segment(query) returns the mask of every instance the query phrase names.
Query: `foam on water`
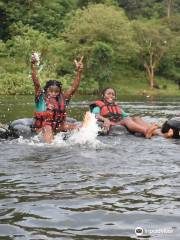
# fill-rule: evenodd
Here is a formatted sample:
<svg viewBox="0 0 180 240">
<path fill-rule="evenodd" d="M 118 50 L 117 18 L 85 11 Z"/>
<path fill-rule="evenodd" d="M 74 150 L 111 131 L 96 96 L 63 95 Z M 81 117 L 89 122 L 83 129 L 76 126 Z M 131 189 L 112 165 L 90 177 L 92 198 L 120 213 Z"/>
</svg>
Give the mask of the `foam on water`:
<svg viewBox="0 0 180 240">
<path fill-rule="evenodd" d="M 98 124 L 97 126 L 97 121 L 94 114 L 89 113 L 89 118 L 88 123 L 86 127 L 82 127 L 78 130 L 74 130 L 67 140 L 66 141 L 67 145 L 77 145 L 75 144 L 82 145 L 87 145 L 92 147 L 96 147 L 100 145 L 101 145 L 101 143 L 97 138 L 98 133 L 99 129 Z M 57 144 L 62 143 L 62 133 L 60 133 L 55 136 L 54 144 Z"/>
<path fill-rule="evenodd" d="M 20 136 L 17 140 L 19 144 L 27 144 L 33 146 L 43 146 L 46 144 L 42 142 L 42 136 L 40 135 L 36 135 L 36 136 L 29 138 L 31 139 L 26 139 L 22 136 Z"/>
<path fill-rule="evenodd" d="M 98 124 L 97 126 L 97 121 L 94 114 L 89 113 L 90 119 L 88 126 L 84 127 L 83 127 L 78 131 L 71 136 L 70 135 L 69 141 L 72 142 L 80 144 L 88 144 L 95 145 L 100 143 L 99 139 L 98 141 L 97 139 L 98 131 L 100 130 Z"/>
</svg>

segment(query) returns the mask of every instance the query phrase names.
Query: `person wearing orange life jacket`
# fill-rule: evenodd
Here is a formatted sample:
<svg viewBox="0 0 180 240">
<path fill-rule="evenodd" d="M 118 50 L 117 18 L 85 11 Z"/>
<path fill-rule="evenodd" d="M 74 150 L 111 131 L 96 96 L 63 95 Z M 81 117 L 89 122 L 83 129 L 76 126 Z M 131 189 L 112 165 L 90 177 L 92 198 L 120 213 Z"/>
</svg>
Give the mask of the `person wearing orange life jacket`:
<svg viewBox="0 0 180 240">
<path fill-rule="evenodd" d="M 77 89 L 79 85 L 81 77 L 81 73 L 83 69 L 83 57 L 81 57 L 80 61 L 74 61 L 76 66 L 77 71 L 77 75 L 70 88 L 70 89 L 65 92 L 62 92 L 62 84 L 58 81 L 54 80 L 50 80 L 46 82 L 44 89 L 41 89 L 40 83 L 37 74 L 36 66 L 37 60 L 34 54 L 32 54 L 31 61 L 32 79 L 34 84 L 35 90 L 35 100 L 36 108 L 35 117 L 35 121 L 33 125 L 33 129 L 38 133 L 38 132 L 42 131 L 45 142 L 51 143 L 56 133 L 62 131 L 67 131 L 72 130 L 78 128 L 76 124 L 66 124 L 66 106 L 70 99 Z"/>
<path fill-rule="evenodd" d="M 130 132 L 134 132 L 141 133 L 147 138 L 151 138 L 151 136 L 155 134 L 155 130 L 157 129 L 157 125 L 153 124 L 149 126 L 144 120 L 138 117 L 134 118 L 129 117 L 127 113 L 122 110 L 120 106 L 116 103 L 116 93 L 114 89 L 109 87 L 105 89 L 104 89 L 102 93 L 102 99 L 97 101 L 96 101 L 90 105 L 90 108 L 91 112 L 95 114 L 97 119 L 102 125 L 102 127 L 109 131 L 112 126 L 114 126 L 121 125 L 126 127 Z"/>
</svg>

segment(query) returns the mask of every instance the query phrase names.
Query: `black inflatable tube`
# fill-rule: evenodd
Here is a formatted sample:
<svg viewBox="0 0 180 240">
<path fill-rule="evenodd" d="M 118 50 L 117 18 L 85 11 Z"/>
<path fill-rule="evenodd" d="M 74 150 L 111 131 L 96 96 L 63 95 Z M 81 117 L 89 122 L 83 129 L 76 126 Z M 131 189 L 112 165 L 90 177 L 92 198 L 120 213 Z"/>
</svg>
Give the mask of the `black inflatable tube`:
<svg viewBox="0 0 180 240">
<path fill-rule="evenodd" d="M 26 137 L 24 138 L 29 138 L 35 135 L 37 133 L 33 132 L 32 127 L 34 120 L 33 118 L 24 118 L 22 119 L 15 120 L 7 126 L 0 126 L 0 139 L 13 139 L 18 138 L 21 136 Z M 67 118 L 67 123 L 77 123 L 76 119 L 72 118 Z"/>
<path fill-rule="evenodd" d="M 0 139 L 12 139 L 17 138 L 20 136 L 22 136 L 26 138 L 32 137 L 35 134 L 32 130 L 33 118 L 22 118 L 24 119 L 19 119 L 14 121 L 8 126 L 0 126 Z M 167 133 L 171 128 L 173 131 L 173 138 L 180 138 L 180 117 L 174 117 L 176 118 L 172 118 L 164 122 L 161 129 L 163 133 Z M 126 131 L 127 133 L 127 129 L 121 126 L 113 126 L 110 131 L 107 132 L 102 130 L 102 131 L 99 132 L 99 135 L 107 135 L 119 132 L 120 131 Z M 76 119 L 72 118 L 67 118 L 67 122 L 70 123 L 77 123 Z"/>
</svg>

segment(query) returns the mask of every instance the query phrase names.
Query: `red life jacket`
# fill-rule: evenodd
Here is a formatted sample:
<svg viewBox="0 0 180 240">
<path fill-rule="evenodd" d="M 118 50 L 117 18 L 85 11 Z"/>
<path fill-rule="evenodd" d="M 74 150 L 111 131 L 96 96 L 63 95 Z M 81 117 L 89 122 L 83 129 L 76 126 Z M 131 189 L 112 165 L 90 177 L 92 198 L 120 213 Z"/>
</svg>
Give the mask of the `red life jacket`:
<svg viewBox="0 0 180 240">
<path fill-rule="evenodd" d="M 91 109 L 93 105 L 93 108 L 97 106 L 100 108 L 100 115 L 104 117 L 109 119 L 110 121 L 114 122 L 118 122 L 122 120 L 122 111 L 119 105 L 114 102 L 115 103 L 111 103 L 105 102 L 102 100 L 97 100 L 96 102 L 91 105 L 90 106 Z"/>
<path fill-rule="evenodd" d="M 64 123 L 66 119 L 66 107 L 64 98 L 62 94 L 56 98 L 44 96 L 44 101 L 46 105 L 46 111 L 40 112 L 35 111 L 35 121 L 33 125 L 35 126 L 32 126 L 36 129 L 42 128 L 43 126 L 50 125 L 53 129 L 55 132 L 58 128 L 58 127 Z"/>
</svg>

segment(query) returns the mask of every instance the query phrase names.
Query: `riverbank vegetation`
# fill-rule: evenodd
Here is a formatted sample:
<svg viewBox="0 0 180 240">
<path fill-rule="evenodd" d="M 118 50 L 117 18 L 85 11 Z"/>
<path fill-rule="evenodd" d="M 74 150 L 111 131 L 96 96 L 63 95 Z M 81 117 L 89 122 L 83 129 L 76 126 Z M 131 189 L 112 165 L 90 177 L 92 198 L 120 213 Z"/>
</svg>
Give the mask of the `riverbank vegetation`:
<svg viewBox="0 0 180 240">
<path fill-rule="evenodd" d="M 39 74 L 42 84 L 48 79 L 59 79 L 67 89 L 75 75 L 75 69 L 73 65 L 74 58 L 84 55 L 84 66 L 83 79 L 79 88 L 79 92 L 89 94 L 96 93 L 105 86 L 110 85 L 114 86 L 117 91 L 133 95 L 175 95 L 179 94 L 180 78 L 180 3 L 178 0 L 163 0 L 159 1 L 153 0 L 130 0 L 126 1 L 122 0 L 55 0 L 50 1 L 46 0 L 29 0 L 25 1 L 19 0 L 0 0 L 1 23 L 0 38 L 0 94 L 33 94 L 33 86 L 30 74 L 30 60 L 31 52 L 35 51 L 40 53 L 41 59 L 39 67 Z"/>
</svg>

